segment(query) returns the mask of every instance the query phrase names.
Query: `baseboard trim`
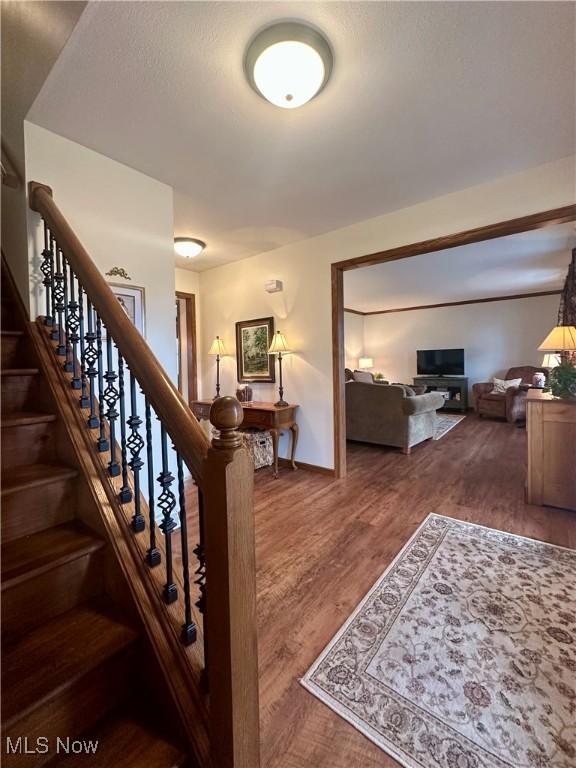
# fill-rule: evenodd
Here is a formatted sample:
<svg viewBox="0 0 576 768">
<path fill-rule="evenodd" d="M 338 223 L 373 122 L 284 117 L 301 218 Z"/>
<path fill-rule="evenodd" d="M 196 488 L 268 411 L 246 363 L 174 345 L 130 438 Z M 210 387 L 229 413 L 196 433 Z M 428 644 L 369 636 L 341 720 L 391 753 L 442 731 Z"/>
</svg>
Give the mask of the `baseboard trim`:
<svg viewBox="0 0 576 768">
<path fill-rule="evenodd" d="M 335 479 L 335 471 L 336 470 L 316 465 L 298 461 L 296 461 L 298 468 L 304 470 L 321 474 Z M 289 459 L 279 457 L 278 462 L 280 467 L 286 467 L 291 468 L 291 463 Z"/>
</svg>

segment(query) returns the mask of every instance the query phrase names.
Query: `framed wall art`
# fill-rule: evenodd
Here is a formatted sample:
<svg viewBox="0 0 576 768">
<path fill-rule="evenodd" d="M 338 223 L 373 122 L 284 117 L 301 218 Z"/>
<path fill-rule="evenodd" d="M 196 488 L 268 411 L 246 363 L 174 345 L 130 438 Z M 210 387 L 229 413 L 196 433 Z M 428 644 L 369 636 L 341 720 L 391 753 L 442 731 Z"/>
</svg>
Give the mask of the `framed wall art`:
<svg viewBox="0 0 576 768">
<path fill-rule="evenodd" d="M 237 373 L 238 381 L 248 383 L 275 383 L 275 358 L 267 353 L 274 334 L 274 317 L 253 320 L 236 322 L 236 339 Z"/>
<path fill-rule="evenodd" d="M 109 283 L 110 288 L 128 317 L 142 336 L 145 336 L 145 292 L 144 288 L 140 287 Z"/>
</svg>

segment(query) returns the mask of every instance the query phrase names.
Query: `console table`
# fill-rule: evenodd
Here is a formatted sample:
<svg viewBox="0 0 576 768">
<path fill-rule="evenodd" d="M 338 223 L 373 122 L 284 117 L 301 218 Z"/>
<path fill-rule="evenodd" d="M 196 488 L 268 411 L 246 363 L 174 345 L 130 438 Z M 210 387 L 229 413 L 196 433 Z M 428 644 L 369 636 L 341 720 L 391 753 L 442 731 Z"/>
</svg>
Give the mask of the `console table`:
<svg viewBox="0 0 576 768">
<path fill-rule="evenodd" d="M 560 399 L 538 389 L 529 389 L 527 393 L 528 472 L 527 477 L 527 500 L 529 504 L 544 505 L 576 510 L 576 476 L 575 467 L 576 445 L 576 400 Z"/>
<path fill-rule="evenodd" d="M 253 428 L 270 431 L 272 438 L 274 463 L 273 467 L 274 477 L 278 478 L 278 449 L 280 433 L 284 430 L 289 430 L 292 434 L 291 456 L 290 460 L 292 469 L 296 470 L 295 456 L 298 437 L 298 425 L 296 421 L 296 411 L 299 406 L 294 404 L 277 407 L 272 403 L 255 401 L 251 403 L 241 403 L 244 414 L 244 418 L 240 428 Z M 209 420 L 210 408 L 214 400 L 197 400 L 192 402 L 191 409 L 198 420 Z"/>
<path fill-rule="evenodd" d="M 468 408 L 468 378 L 464 377 L 444 376 L 418 376 L 413 379 L 414 386 L 425 385 L 428 391 L 446 390 L 449 396 L 445 401 L 445 405 L 441 410 L 451 411 L 452 410 L 465 412 Z"/>
</svg>

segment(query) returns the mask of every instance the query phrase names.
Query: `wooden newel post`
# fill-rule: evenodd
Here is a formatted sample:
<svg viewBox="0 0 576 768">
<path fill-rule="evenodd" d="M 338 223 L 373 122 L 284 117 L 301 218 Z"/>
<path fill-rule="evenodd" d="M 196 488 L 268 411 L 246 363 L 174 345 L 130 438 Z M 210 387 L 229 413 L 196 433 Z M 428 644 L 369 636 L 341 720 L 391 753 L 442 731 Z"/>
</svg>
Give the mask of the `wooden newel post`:
<svg viewBox="0 0 576 768">
<path fill-rule="evenodd" d="M 259 720 L 254 521 L 253 494 L 253 465 L 237 430 L 243 419 L 242 407 L 234 397 L 223 397 L 214 401 L 210 413 L 210 421 L 220 434 L 213 442 L 204 461 L 205 540 L 207 607 L 206 636 L 208 650 L 207 672 L 211 730 L 211 741 L 215 765 L 219 768 L 259 768 Z"/>
</svg>

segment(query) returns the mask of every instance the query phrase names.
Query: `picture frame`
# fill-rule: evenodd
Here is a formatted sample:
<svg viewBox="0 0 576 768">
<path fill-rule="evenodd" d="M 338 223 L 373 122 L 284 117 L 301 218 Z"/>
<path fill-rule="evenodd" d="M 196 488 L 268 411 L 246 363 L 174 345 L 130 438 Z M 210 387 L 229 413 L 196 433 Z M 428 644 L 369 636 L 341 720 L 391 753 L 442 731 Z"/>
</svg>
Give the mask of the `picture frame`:
<svg viewBox="0 0 576 768">
<path fill-rule="evenodd" d="M 112 283 L 108 283 L 111 289 L 129 318 L 133 324 L 143 337 L 145 337 L 145 289 L 141 287 L 129 285 Z"/>
<path fill-rule="evenodd" d="M 275 383 L 275 361 L 274 356 L 268 354 L 268 350 L 273 338 L 275 330 L 273 317 L 236 322 L 236 329 L 237 380 L 242 383 Z"/>
</svg>

